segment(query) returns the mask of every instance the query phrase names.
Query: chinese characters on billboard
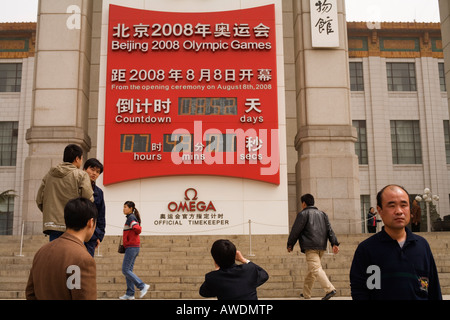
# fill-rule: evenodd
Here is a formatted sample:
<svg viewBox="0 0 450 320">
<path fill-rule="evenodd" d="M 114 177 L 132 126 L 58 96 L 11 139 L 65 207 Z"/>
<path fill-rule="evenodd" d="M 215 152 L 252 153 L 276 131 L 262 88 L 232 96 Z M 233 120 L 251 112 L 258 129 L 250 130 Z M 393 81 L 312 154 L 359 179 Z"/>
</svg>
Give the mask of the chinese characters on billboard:
<svg viewBox="0 0 450 320">
<path fill-rule="evenodd" d="M 109 17 L 105 119 L 104 184 L 149 177 L 173 175 L 218 175 L 245 178 L 279 184 L 279 158 L 275 20 L 274 5 L 231 11 L 195 13 L 161 12 L 136 9 L 110 5 Z"/>
<path fill-rule="evenodd" d="M 316 48 L 339 47 L 338 15 L 337 0 L 310 0 L 311 16 L 311 25 L 312 47 Z"/>
</svg>

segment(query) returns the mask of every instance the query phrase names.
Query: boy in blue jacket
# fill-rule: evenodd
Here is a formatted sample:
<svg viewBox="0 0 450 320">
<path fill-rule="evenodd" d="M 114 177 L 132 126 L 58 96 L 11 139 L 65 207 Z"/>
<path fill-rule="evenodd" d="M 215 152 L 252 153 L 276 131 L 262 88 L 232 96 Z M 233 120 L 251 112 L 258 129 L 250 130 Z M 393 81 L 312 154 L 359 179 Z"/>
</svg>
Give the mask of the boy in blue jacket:
<svg viewBox="0 0 450 320">
<path fill-rule="evenodd" d="M 94 158 L 90 158 L 84 163 L 83 170 L 87 172 L 89 176 L 93 190 L 94 202 L 96 206 L 98 212 L 98 216 L 96 228 L 94 233 L 89 241 L 84 243 L 87 249 L 91 256 L 94 256 L 95 250 L 100 244 L 104 237 L 105 233 L 106 220 L 105 215 L 105 205 L 103 191 L 96 184 L 97 179 L 103 171 L 103 166 L 100 161 Z"/>
</svg>

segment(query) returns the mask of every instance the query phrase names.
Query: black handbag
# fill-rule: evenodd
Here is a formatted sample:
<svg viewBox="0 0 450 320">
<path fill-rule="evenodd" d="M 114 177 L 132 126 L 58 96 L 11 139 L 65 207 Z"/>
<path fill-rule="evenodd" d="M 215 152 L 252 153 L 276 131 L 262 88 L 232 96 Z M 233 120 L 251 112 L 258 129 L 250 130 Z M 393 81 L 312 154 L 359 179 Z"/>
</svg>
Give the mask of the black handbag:
<svg viewBox="0 0 450 320">
<path fill-rule="evenodd" d="M 122 242 L 122 238 L 121 236 L 118 248 L 118 253 L 122 253 L 121 254 L 125 253 L 125 247 L 124 247 Z"/>
</svg>

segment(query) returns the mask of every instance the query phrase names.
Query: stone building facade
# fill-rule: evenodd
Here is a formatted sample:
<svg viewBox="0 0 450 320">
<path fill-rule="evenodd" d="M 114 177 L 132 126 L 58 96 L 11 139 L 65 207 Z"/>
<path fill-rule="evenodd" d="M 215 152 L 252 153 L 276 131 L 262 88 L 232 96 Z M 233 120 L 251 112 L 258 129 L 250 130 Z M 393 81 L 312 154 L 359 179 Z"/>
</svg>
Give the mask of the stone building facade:
<svg viewBox="0 0 450 320">
<path fill-rule="evenodd" d="M 377 191 L 389 182 L 402 184 L 413 194 L 421 193 L 426 186 L 441 197 L 436 209 L 442 217 L 448 214 L 450 187 L 447 183 L 449 154 L 448 111 L 445 87 L 443 48 L 439 24 L 345 22 L 344 1 L 336 1 L 340 44 L 331 48 L 315 48 L 311 40 L 311 1 L 268 1 L 256 4 L 251 1 L 210 1 L 206 8 L 201 0 L 181 8 L 176 1 L 137 1 L 41 0 L 37 24 L 0 24 L 0 64 L 22 64 L 20 92 L 0 92 L 0 108 L 5 116 L 1 122 L 17 122 L 17 164 L 0 167 L 2 190 L 14 189 L 17 193 L 3 232 L 17 234 L 21 233 L 22 221 L 27 234 L 41 232 L 41 215 L 35 204 L 35 194 L 42 178 L 51 166 L 61 162 L 62 149 L 69 143 L 78 143 L 85 151 L 85 158 L 96 157 L 102 160 L 104 139 L 102 126 L 105 92 L 108 4 L 117 4 L 145 10 L 166 11 L 218 11 L 233 10 L 274 3 L 277 28 L 277 58 L 280 77 L 278 85 L 285 154 L 281 158 L 281 186 L 275 187 L 243 182 L 245 190 L 278 197 L 270 204 L 258 198 L 241 198 L 242 207 L 272 206 L 281 212 L 282 228 L 253 225 L 255 233 L 287 233 L 300 207 L 299 198 L 302 193 L 314 193 L 318 207 L 328 213 L 337 233 L 356 233 L 364 231 L 365 210 L 374 205 Z M 152 178 L 122 183 L 117 186 L 103 186 L 107 203 L 110 235 L 121 231 L 120 208 L 126 196 L 145 193 L 145 186 L 157 183 L 169 189 L 181 184 L 184 192 L 190 186 L 187 180 Z M 229 181 L 218 178 L 201 178 L 199 184 L 204 193 L 222 184 L 226 187 Z M 223 196 L 224 203 L 236 200 L 230 183 L 230 196 Z M 231 232 L 246 234 L 246 226 Z M 244 212 L 241 219 L 244 224 L 250 213 Z M 136 202 L 146 207 L 145 196 Z M 277 225 L 269 216 L 267 225 Z"/>
</svg>

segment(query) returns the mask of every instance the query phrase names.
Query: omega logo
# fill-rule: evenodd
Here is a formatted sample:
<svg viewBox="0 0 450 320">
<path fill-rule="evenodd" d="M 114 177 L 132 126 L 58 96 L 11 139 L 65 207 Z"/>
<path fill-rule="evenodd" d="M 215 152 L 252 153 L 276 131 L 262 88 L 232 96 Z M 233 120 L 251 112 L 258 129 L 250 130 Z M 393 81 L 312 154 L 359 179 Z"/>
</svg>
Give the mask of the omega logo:
<svg viewBox="0 0 450 320">
<path fill-rule="evenodd" d="M 194 188 L 188 188 L 185 191 L 184 203 L 183 201 L 177 202 L 173 201 L 168 204 L 168 210 L 172 212 L 192 212 L 196 211 L 205 212 L 210 210 L 212 211 L 216 211 L 215 207 L 211 201 L 207 204 L 203 201 L 195 201 L 199 198 L 197 197 L 198 191 Z"/>
<path fill-rule="evenodd" d="M 188 200 L 195 200 L 199 199 L 197 197 L 197 190 L 193 188 L 188 188 L 187 190 L 186 188 L 185 194 L 185 198 L 183 199 Z M 195 195 L 191 198 L 190 199 L 188 195 L 189 191 L 193 191 L 194 194 Z"/>
</svg>

